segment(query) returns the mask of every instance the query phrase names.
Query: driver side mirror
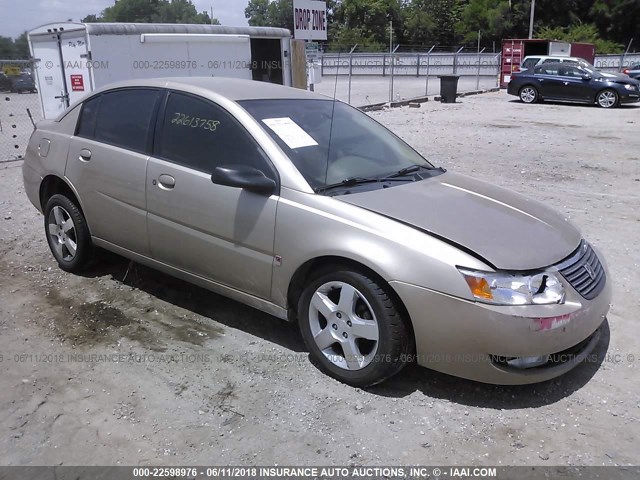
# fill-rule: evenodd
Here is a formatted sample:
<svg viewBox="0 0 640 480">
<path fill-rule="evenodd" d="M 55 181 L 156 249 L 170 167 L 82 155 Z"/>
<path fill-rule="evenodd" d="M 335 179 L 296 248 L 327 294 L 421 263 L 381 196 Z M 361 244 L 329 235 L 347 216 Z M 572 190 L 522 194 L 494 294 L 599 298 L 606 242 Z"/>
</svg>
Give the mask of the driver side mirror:
<svg viewBox="0 0 640 480">
<path fill-rule="evenodd" d="M 587 74 L 583 74 L 582 76 L 582 80 L 587 81 L 591 80 L 592 79 L 591 75 Z"/>
<path fill-rule="evenodd" d="M 252 167 L 241 165 L 233 166 L 228 165 L 216 167 L 211 177 L 212 182 L 215 184 L 244 189 L 252 192 L 269 196 L 274 193 L 276 187 L 276 183 L 273 179 L 267 178 L 262 171 Z"/>
</svg>

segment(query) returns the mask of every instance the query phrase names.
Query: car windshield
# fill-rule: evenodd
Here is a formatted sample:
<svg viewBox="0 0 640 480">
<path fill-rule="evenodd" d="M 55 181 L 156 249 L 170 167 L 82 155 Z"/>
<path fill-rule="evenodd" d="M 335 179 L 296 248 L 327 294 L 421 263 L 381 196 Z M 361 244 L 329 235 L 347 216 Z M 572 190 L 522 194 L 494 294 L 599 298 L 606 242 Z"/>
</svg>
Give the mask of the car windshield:
<svg viewBox="0 0 640 480">
<path fill-rule="evenodd" d="M 602 73 L 597 70 L 591 65 L 587 63 L 586 65 L 581 65 L 582 70 L 584 70 L 590 74 L 593 78 L 598 78 L 603 77 Z"/>
<path fill-rule="evenodd" d="M 433 166 L 407 144 L 381 125 L 359 110 L 337 101 L 318 99 L 268 99 L 262 100 L 247 100 L 239 102 L 261 125 L 288 156 L 313 189 L 319 190 L 347 180 L 351 182 L 368 181 L 372 183 L 376 180 L 394 175 L 394 180 L 400 180 L 405 177 L 407 182 L 419 179 L 419 175 L 410 176 L 408 172 L 434 170 Z"/>
</svg>

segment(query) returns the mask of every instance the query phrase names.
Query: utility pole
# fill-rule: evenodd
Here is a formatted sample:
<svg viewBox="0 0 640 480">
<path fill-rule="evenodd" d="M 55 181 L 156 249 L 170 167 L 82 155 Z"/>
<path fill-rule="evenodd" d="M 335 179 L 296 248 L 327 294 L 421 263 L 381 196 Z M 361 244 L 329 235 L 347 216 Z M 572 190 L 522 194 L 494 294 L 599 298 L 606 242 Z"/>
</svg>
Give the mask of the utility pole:
<svg viewBox="0 0 640 480">
<path fill-rule="evenodd" d="M 213 7 L 211 6 L 210 8 L 211 14 L 210 18 L 211 24 L 212 26 L 213 24 Z"/>
<path fill-rule="evenodd" d="M 534 18 L 535 14 L 535 0 L 532 0 L 531 3 L 530 21 L 529 34 L 529 39 L 533 39 Z"/>
<path fill-rule="evenodd" d="M 390 21 L 390 27 L 389 46 L 389 53 L 392 53 L 393 47 L 393 23 L 394 22 Z"/>
</svg>

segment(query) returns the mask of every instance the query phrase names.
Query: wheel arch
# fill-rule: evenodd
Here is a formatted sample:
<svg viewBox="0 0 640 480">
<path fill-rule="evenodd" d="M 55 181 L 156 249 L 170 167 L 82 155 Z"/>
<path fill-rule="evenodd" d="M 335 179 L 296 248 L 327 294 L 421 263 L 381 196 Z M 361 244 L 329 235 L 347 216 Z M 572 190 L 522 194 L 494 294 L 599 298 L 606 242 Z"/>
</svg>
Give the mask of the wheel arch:
<svg viewBox="0 0 640 480">
<path fill-rule="evenodd" d="M 322 267 L 325 268 L 329 266 L 342 267 L 349 267 L 354 270 L 359 271 L 371 277 L 387 290 L 387 292 L 392 298 L 396 306 L 400 311 L 410 331 L 412 346 L 415 350 L 415 338 L 413 324 L 412 320 L 404 303 L 393 287 L 386 281 L 382 275 L 370 267 L 350 258 L 336 255 L 328 255 L 313 258 L 307 261 L 298 267 L 291 278 L 287 293 L 287 308 L 288 312 L 287 319 L 291 322 L 297 322 L 297 305 L 306 284 L 311 277 L 314 269 Z"/>
<path fill-rule="evenodd" d="M 40 184 L 39 193 L 39 199 L 42 211 L 43 213 L 47 202 L 54 194 L 63 194 L 76 204 L 85 218 L 85 223 L 86 221 L 90 232 L 91 230 L 89 222 L 85 215 L 82 203 L 77 193 L 71 184 L 63 178 L 53 174 L 49 174 L 44 177 Z"/>
</svg>

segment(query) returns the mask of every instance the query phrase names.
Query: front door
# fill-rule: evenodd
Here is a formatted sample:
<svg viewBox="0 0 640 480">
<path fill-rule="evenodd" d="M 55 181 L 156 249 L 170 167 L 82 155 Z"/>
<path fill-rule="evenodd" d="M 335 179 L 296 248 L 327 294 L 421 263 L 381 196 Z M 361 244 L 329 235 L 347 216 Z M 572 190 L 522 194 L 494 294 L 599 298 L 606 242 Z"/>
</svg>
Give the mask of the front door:
<svg viewBox="0 0 640 480">
<path fill-rule="evenodd" d="M 157 129 L 154 155 L 149 160 L 146 182 L 148 218 L 147 223 L 152 256 L 159 261 L 197 275 L 266 299 L 270 297 L 277 195 L 265 196 L 237 188 L 213 184 L 210 176 L 217 165 L 248 165 L 259 169 L 273 179 L 277 178 L 267 157 L 250 135 L 234 117 L 221 107 L 200 97 L 171 91 Z"/>
</svg>

